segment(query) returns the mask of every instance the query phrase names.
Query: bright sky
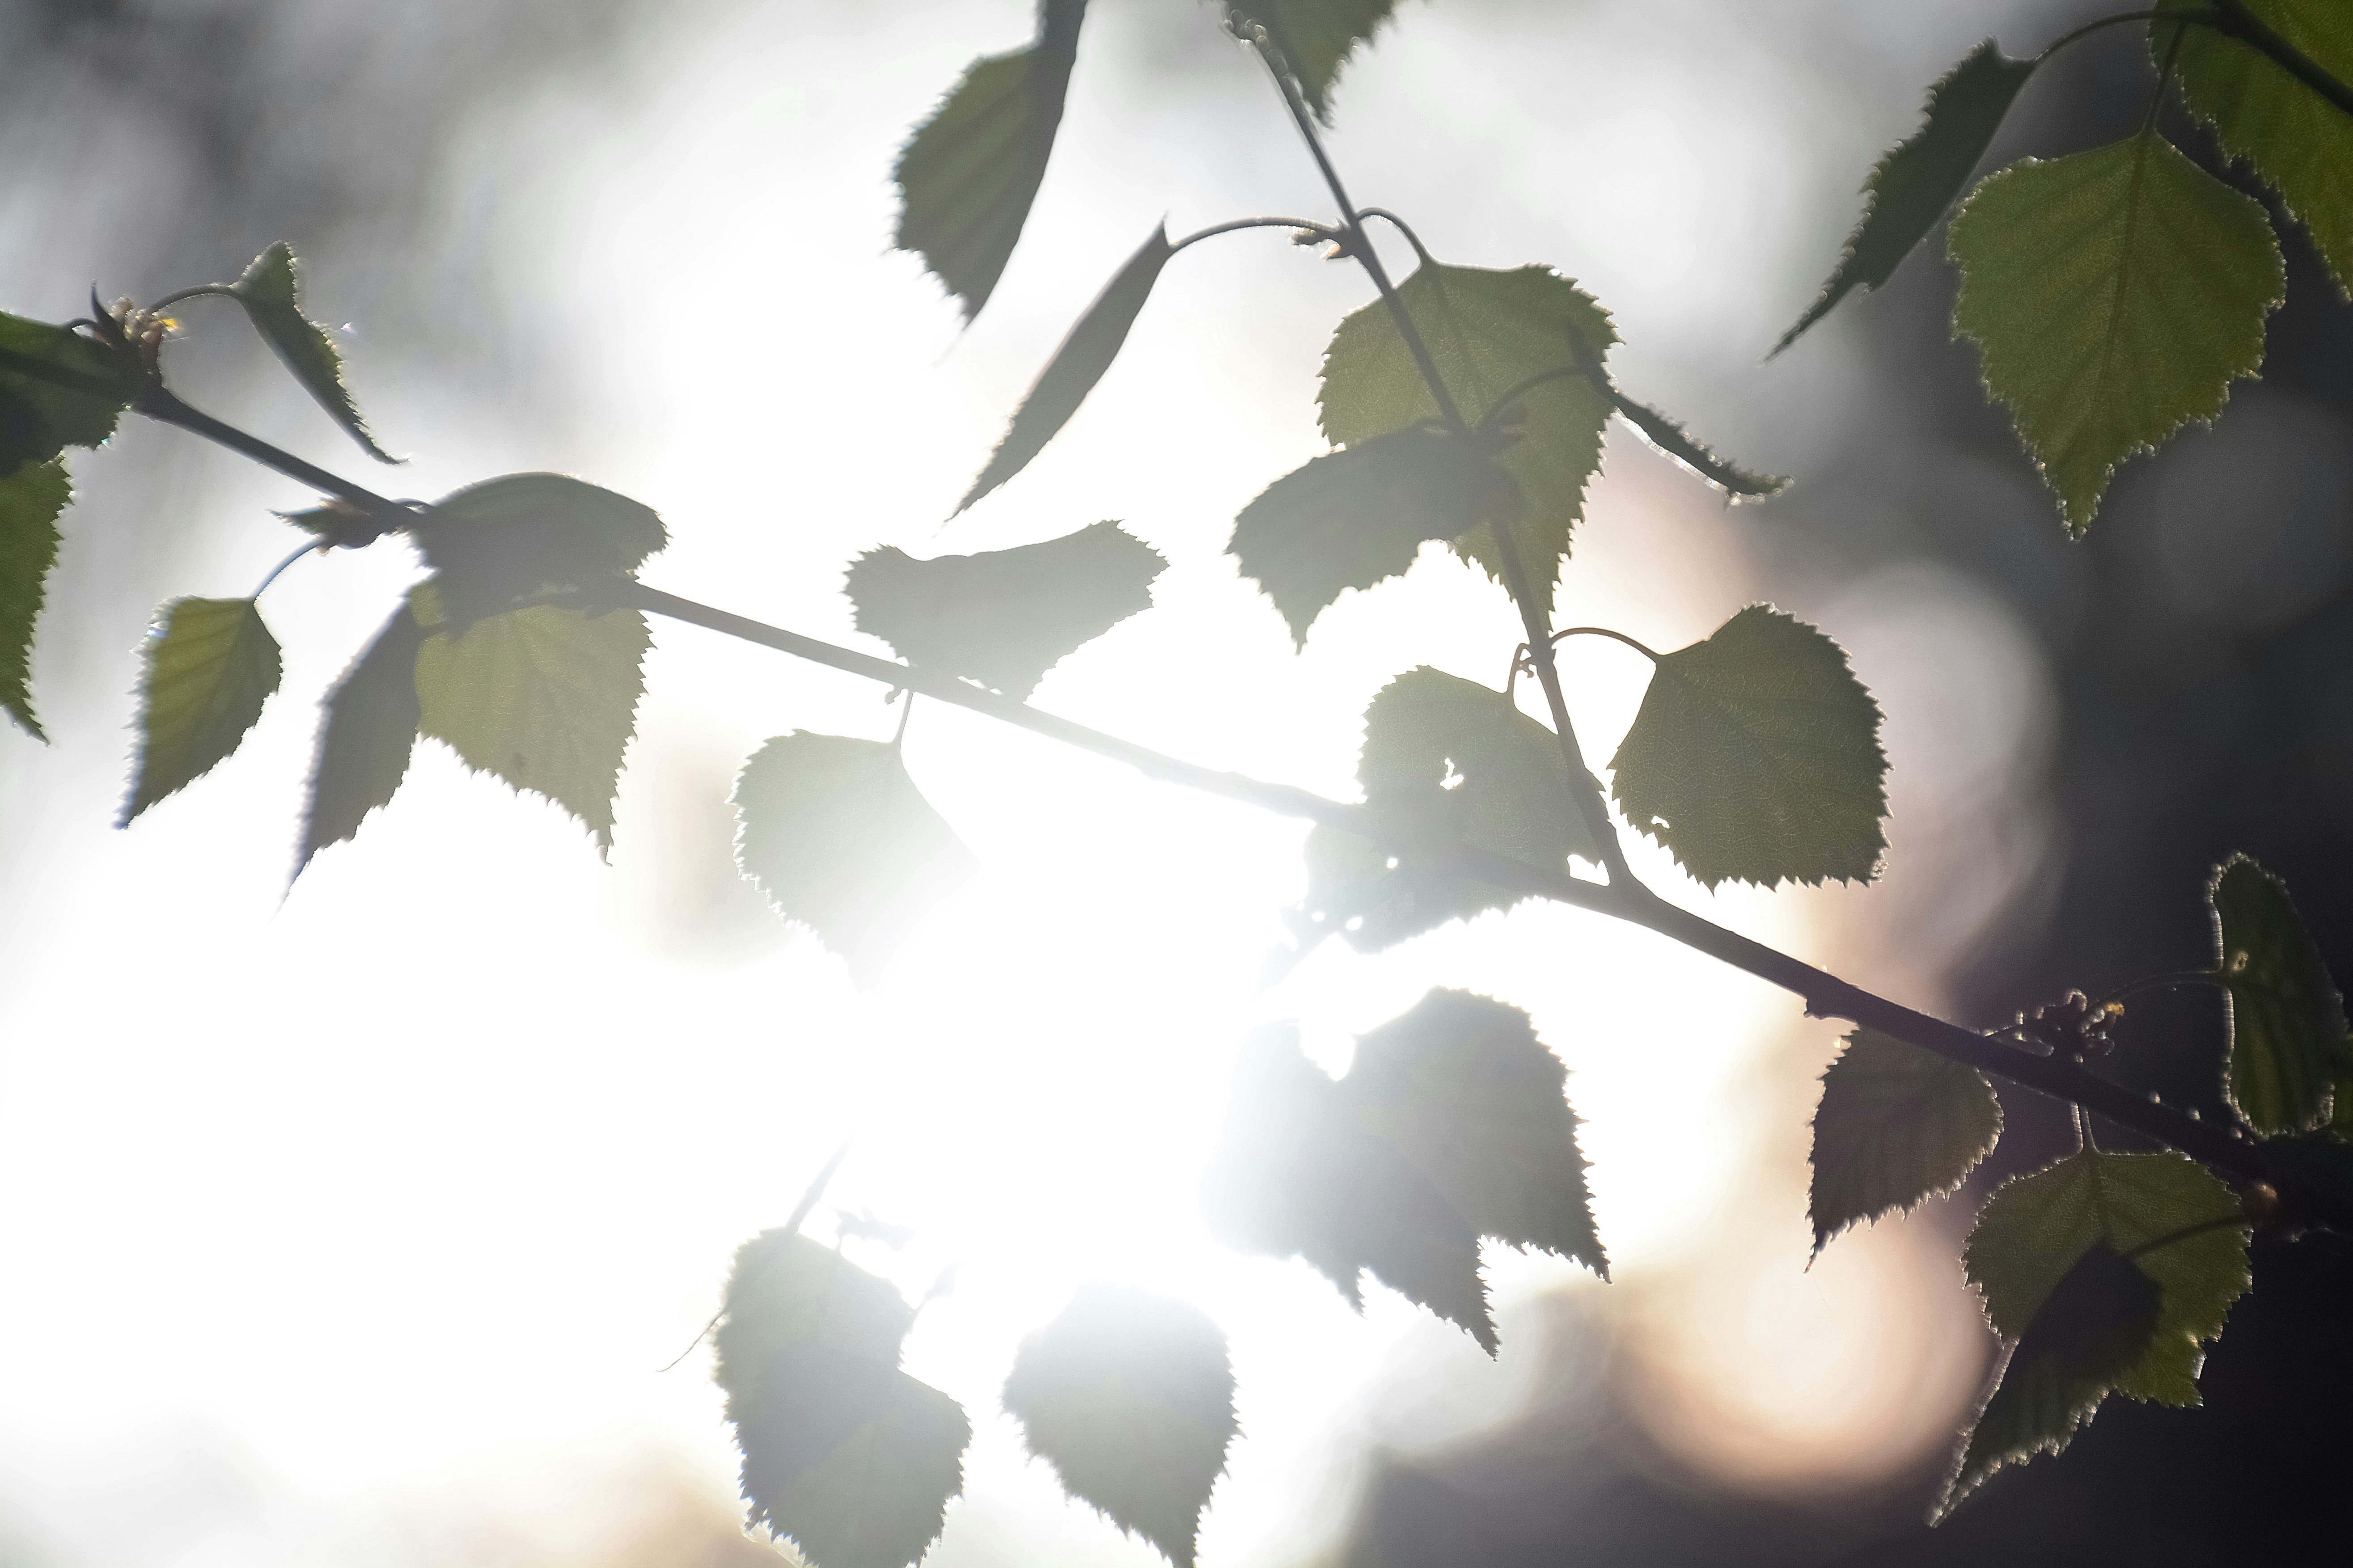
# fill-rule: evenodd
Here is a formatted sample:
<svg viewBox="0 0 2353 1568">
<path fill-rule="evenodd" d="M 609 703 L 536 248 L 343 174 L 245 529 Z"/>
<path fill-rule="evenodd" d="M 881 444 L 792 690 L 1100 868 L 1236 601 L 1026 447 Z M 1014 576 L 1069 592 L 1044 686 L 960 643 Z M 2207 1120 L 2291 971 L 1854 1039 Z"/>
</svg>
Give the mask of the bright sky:
<svg viewBox="0 0 2353 1568">
<path fill-rule="evenodd" d="M 111 831 L 129 705 L 81 710 L 7 776 L 12 895 L 0 921 L 0 1462 L 15 1503 L 78 1554 L 157 1568 L 257 1568 L 384 1560 L 357 1522 L 488 1487 L 540 1531 L 596 1503 L 552 1477 L 642 1447 L 724 1496 L 733 1463 L 702 1356 L 658 1376 L 710 1312 L 733 1247 L 784 1215 L 830 1150 L 855 1141 L 830 1197 L 917 1232 L 904 1253 L 852 1246 L 915 1298 L 950 1264 L 960 1275 L 909 1341 L 908 1370 L 962 1399 L 978 1428 L 939 1568 L 1155 1562 L 1059 1490 L 995 1403 L 1016 1343 L 1091 1279 L 1136 1283 L 1197 1302 L 1232 1336 L 1244 1431 L 1204 1527 L 1205 1562 L 1273 1568 L 1309 1557 L 1340 1521 L 1368 1446 L 1423 1447 L 1508 1411 L 1531 1375 L 1535 1296 L 1587 1282 L 1567 1264 L 1490 1251 L 1506 1344 L 1500 1361 L 1381 1289 L 1360 1319 L 1304 1263 L 1236 1256 L 1204 1232 L 1197 1197 L 1236 1047 L 1255 1024 L 1290 1018 L 1335 1072 L 1358 1035 L 1445 984 L 1524 1005 L 1569 1067 L 1602 1229 L 1666 1390 L 1713 1388 L 1704 1407 L 1662 1398 L 1662 1436 L 1738 1474 L 1814 1474 L 1916 1451 L 1923 1397 L 1976 1377 L 1935 1237 L 1883 1226 L 1803 1273 L 1803 1087 L 1833 1039 L 1783 996 L 1643 935 L 1556 908 L 1487 918 L 1366 960 L 1334 944 L 1267 988 L 1304 827 L 1187 795 L 934 704 L 914 715 L 910 769 L 986 867 L 913 941 L 898 984 L 860 992 L 837 961 L 717 883 L 729 774 L 761 738 L 797 728 L 883 739 L 897 715 L 852 679 L 660 623 L 609 868 L 572 822 L 425 747 L 393 807 L 283 887 L 319 695 L 377 624 L 414 567 L 386 549 L 301 564 L 264 602 L 287 653 L 286 684 L 239 756 L 124 834 Z M 565 468 L 658 506 L 677 541 L 649 582 L 819 636 L 852 642 L 839 568 L 879 542 L 924 553 L 1008 547 L 1115 516 L 1169 558 L 1156 604 L 1050 674 L 1037 704 L 1185 757 L 1347 795 L 1363 703 L 1392 674 L 1423 662 L 1493 684 L 1517 640 L 1501 593 L 1433 548 L 1411 575 L 1329 611 L 1303 657 L 1219 550 L 1239 505 L 1319 449 L 1310 398 L 1320 344 L 1365 285 L 1265 233 L 1198 247 L 1172 267 L 1115 371 L 1029 474 L 947 529 L 942 520 L 1060 332 L 1151 226 L 1325 208 L 1271 95 L 1201 12 L 1105 4 L 1092 22 L 1048 187 L 996 301 L 968 332 L 909 258 L 886 255 L 892 149 L 971 56 L 1027 37 L 1025 5 L 762 6 L 671 37 L 589 90 L 519 100 L 470 128 L 445 174 L 451 210 L 488 210 L 525 323 L 596 393 L 576 448 L 519 447 L 489 412 L 372 367 L 358 322 L 354 373 L 380 434 L 417 457 L 399 486 L 429 496 L 498 470 Z M 1801 465 L 1820 440 L 1777 404 L 1836 405 L 1837 352 L 1754 368 L 1808 280 L 1725 260 L 1727 232 L 1809 272 L 1822 244 L 1796 172 L 1868 137 L 1787 108 L 1794 68 L 1714 6 L 1514 12 L 1421 5 L 1345 86 L 1336 149 L 1362 199 L 1400 207 L 1449 260 L 1560 265 L 1618 313 L 1621 376 L 1758 462 Z M 2042 677 L 1998 608 L 1929 568 L 1796 607 L 1846 641 L 1893 712 L 1899 811 L 1946 860 L 2033 748 Z M 1680 647 L 1767 591 L 1741 551 L 1757 522 L 1622 437 L 1579 539 L 1561 614 Z M 220 465 L 229 496 L 173 591 L 237 595 L 286 547 L 265 511 L 305 498 Z M 1704 897 L 1645 852 L 1639 870 L 1765 941 L 1833 956 L 1873 908 L 1853 898 Z M 1595 643 L 1569 659 L 1588 752 L 1605 760 L 1641 695 L 1634 656 Z M 269 1505 L 189 1511 L 149 1479 L 213 1450 Z M 1960 691 L 1927 627 L 1986 650 L 2000 679 Z M 105 529 L 103 455 L 84 457 L 83 542 Z M 151 456 L 179 437 L 142 429 L 119 444 Z M 1925 1000 L 1932 974 L 1880 974 Z M 1919 43 L 1926 81 L 1950 39 Z M 64 571 L 106 568 L 79 542 Z"/>
</svg>

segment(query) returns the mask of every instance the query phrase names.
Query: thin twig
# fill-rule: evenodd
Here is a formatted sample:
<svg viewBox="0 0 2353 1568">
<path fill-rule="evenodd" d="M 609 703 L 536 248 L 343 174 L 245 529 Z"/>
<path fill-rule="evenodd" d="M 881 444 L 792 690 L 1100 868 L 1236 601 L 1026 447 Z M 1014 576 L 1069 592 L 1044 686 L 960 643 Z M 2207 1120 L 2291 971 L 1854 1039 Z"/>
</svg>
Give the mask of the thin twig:
<svg viewBox="0 0 2353 1568">
<path fill-rule="evenodd" d="M 852 1147 L 846 1141 L 819 1170 L 782 1229 L 786 1239 L 797 1234 Z M 723 1303 L 684 1350 L 659 1372 L 665 1373 L 674 1369 L 711 1334 L 727 1312 L 727 1303 Z M 744 1282 L 747 1287 L 761 1277 L 786 1249 L 779 1244 L 748 1280 Z"/>
</svg>

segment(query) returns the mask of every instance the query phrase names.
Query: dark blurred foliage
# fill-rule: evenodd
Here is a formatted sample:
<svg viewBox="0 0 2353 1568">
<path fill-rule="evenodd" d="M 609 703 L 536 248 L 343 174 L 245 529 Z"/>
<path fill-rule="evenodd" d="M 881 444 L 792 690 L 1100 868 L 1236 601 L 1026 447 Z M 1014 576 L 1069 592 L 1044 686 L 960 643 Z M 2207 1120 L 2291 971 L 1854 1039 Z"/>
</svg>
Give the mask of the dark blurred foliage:
<svg viewBox="0 0 2353 1568">
<path fill-rule="evenodd" d="M 2353 315 L 2296 229 L 2272 205 L 2289 261 L 2288 303 L 2272 318 L 2263 382 L 2239 385 L 2221 420 L 2125 468 L 2084 542 L 2067 539 L 2003 412 L 1982 395 L 1974 347 L 1950 339 L 1953 270 L 1926 249 L 1836 326 L 1863 351 L 1868 383 L 1845 440 L 1758 529 L 1767 581 L 1850 577 L 1893 562 L 1928 559 L 1965 574 L 2003 602 L 2042 645 L 2059 710 L 2046 786 L 2058 824 L 2048 866 L 1978 952 L 1958 956 L 1952 986 L 1964 1021 L 1990 1026 L 2078 987 L 2095 994 L 2138 976 L 2210 962 L 2214 938 L 2202 894 L 2214 866 L 2242 850 L 2284 878 L 2338 977 L 2353 977 Z M 1654 1448 L 1622 1412 L 1640 1388 L 1603 1371 L 1530 1399 L 1527 1415 L 1432 1459 L 1396 1460 L 1378 1472 L 1343 1560 L 1354 1568 L 1541 1564 L 2221 1564 L 2313 1551 L 2342 1558 L 2343 1457 L 2353 1446 L 2353 1242 L 2321 1237 L 2255 1247 L 2255 1282 L 2206 1363 L 2203 1410 L 2176 1411 L 2112 1398 L 2064 1454 L 2003 1473 L 1938 1529 L 1920 1521 L 1944 1480 L 1939 1469 L 1872 1494 L 1778 1502 L 1727 1496 Z M 2059 59 L 2025 94 L 1987 165 L 2080 151 L 2128 132 L 2147 108 L 2152 79 L 2130 28 Z M 2221 1004 L 2211 993 L 2136 998 L 2109 1070 L 2174 1102 L 2220 1115 Z M 2063 1107 L 2012 1090 L 2005 1141 L 1961 1201 L 2072 1150 L 2074 1131 Z M 2170 107 L 2160 123 L 2206 166 L 2257 195 Z M 2056 7 L 2046 32 L 2113 10 Z M 2102 1128 L 2103 1146 L 2133 1148 L 2130 1135 Z"/>
</svg>

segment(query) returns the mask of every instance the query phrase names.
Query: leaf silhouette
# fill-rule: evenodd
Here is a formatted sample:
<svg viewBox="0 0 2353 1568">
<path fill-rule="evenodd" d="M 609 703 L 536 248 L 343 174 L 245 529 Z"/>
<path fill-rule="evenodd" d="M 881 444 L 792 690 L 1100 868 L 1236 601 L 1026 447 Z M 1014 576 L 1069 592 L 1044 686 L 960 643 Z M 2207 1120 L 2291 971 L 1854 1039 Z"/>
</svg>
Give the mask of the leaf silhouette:
<svg viewBox="0 0 2353 1568">
<path fill-rule="evenodd" d="M 2001 1378 L 2006 1387 L 2015 1368 L 2021 1383 L 2007 1401 L 1999 1387 L 1985 1410 L 1993 1422 L 1982 1438 L 1973 1431 L 1939 1510 L 1946 1513 L 2000 1465 L 2061 1449 L 2106 1392 L 2176 1405 L 2195 1405 L 2202 1343 L 2219 1336 L 2231 1306 L 2249 1287 L 2248 1235 L 2239 1200 L 2218 1178 L 2179 1153 L 2110 1154 L 2088 1149 L 2035 1173 L 2006 1182 L 1989 1199 L 1965 1247 L 1963 1264 L 1995 1331 L 2016 1346 Z M 2152 1283 L 2159 1294 L 2155 1324 L 2143 1331 L 2146 1290 L 2106 1258 L 2083 1262 L 2097 1247 Z"/>
<path fill-rule="evenodd" d="M 1183 1303 L 1119 1287 L 1084 1287 L 1058 1318 L 1023 1342 L 1004 1387 L 1003 1406 L 1021 1424 L 1029 1451 L 1050 1463 L 1069 1493 L 1100 1510 L 1116 1525 L 1148 1541 L 1179 1568 L 1193 1568 L 1198 1523 L 1238 1426 L 1233 1405 L 1235 1384 L 1225 1336 L 1205 1314 Z"/>
<path fill-rule="evenodd" d="M 145 808 L 192 782 L 234 752 L 280 685 L 282 670 L 280 646 L 262 620 L 255 601 L 183 598 L 168 605 L 148 636 L 140 721 L 141 745 L 131 792 L 117 825 L 125 826 Z"/>
<path fill-rule="evenodd" d="M 71 497 L 70 482 L 61 463 L 54 459 L 22 464 L 0 479 L 0 706 L 34 739 L 47 740 L 32 706 L 29 679 L 36 626 L 45 599 L 47 577 L 55 563 L 61 542 L 57 521 Z"/>
<path fill-rule="evenodd" d="M 920 668 L 965 677 L 1018 699 L 1026 699 L 1049 669 L 1075 649 L 1151 605 L 1150 584 L 1166 567 L 1165 559 L 1113 522 L 1104 521 L 1060 539 L 1003 551 L 918 560 L 892 546 L 871 551 L 851 563 L 845 587 L 855 606 L 857 628 L 889 642 L 902 658 Z"/>
<path fill-rule="evenodd" d="M 2221 31 L 2203 26 L 2182 26 L 2161 16 L 2149 23 L 2149 49 L 2160 61 L 2169 54 L 2181 99 L 2195 117 L 2211 127 L 2228 155 L 2250 163 L 2306 230 L 2342 295 L 2353 296 L 2353 121 L 2258 50 Z M 2337 80 L 2353 80 L 2353 12 L 2329 0 L 2243 0 L 2245 8 Z M 2201 9 L 2182 0 L 2164 0 L 2160 13 Z"/>
<path fill-rule="evenodd" d="M 1822 1077 L 1823 1091 L 1813 1122 L 1810 1207 L 1817 1255 L 1832 1237 L 1852 1225 L 1867 1222 L 1954 1190 L 1995 1145 L 2001 1129 L 2000 1106 L 1990 1083 L 1977 1071 L 1865 1026 L 1848 1033 L 1840 1056 Z"/>
<path fill-rule="evenodd" d="M 984 307 L 1011 255 L 1043 177 L 1063 110 L 1086 0 L 1040 0 L 1038 38 L 1025 48 L 976 61 L 902 150 L 894 173 L 903 201 L 895 242 L 899 248 L 920 253 L 931 270 L 959 300 L 967 321 Z"/>
<path fill-rule="evenodd" d="M 1951 206 L 1985 153 L 2006 113 L 2039 62 L 2008 58 L 1988 38 L 1930 88 L 1922 128 L 1884 155 L 1865 182 L 1865 211 L 1819 297 L 1771 351 L 1777 355 L 1855 289 L 1868 291 L 1880 288 Z"/>
<path fill-rule="evenodd" d="M 737 861 L 785 917 L 811 928 L 828 948 L 849 960 L 855 972 L 868 973 L 895 936 L 976 868 L 972 856 L 909 779 L 896 747 L 881 742 L 797 731 L 768 741 L 746 762 L 733 795 L 738 813 Z"/>
<path fill-rule="evenodd" d="M 0 312 L 0 479 L 12 476 L 24 466 L 56 459 L 66 446 L 98 447 L 111 436 L 132 389 L 121 387 L 121 374 L 106 349 L 64 328 Z"/>
<path fill-rule="evenodd" d="M 1314 619 L 1347 588 L 1366 589 L 1409 570 L 1424 541 L 1454 539 L 1488 520 L 1517 510 L 1516 486 L 1491 458 L 1488 443 L 1428 427 L 1411 427 L 1365 440 L 1316 459 L 1274 482 L 1239 514 L 1228 547 L 1244 574 L 1259 584 L 1283 616 L 1300 649 Z"/>
<path fill-rule="evenodd" d="M 2234 1110 L 2260 1134 L 2299 1132 L 2319 1126 L 2329 1119 L 2332 1085 L 2349 1071 L 2347 1017 L 2341 997 L 2316 945 L 2295 911 L 2284 883 L 2245 856 L 2236 856 L 2217 869 L 2208 893 L 2216 931 L 2216 968 L 2229 996 L 2226 1094 Z"/>
<path fill-rule="evenodd" d="M 622 609 L 597 616 L 551 604 L 508 610 L 460 626 L 440 616 L 435 581 L 416 591 L 417 612 L 430 630 L 414 661 L 420 731 L 447 742 L 470 767 L 549 798 L 586 826 L 602 853 L 611 847 L 614 795 L 643 686 L 641 665 L 650 639 L 642 614 Z"/>
<path fill-rule="evenodd" d="M 1983 180 L 1951 222 L 1947 247 L 1963 273 L 1954 309 L 1954 330 L 1978 344 L 1986 388 L 2006 404 L 2074 535 L 2088 529 L 2116 467 L 2136 452 L 2154 448 L 2183 423 L 2218 416 L 2234 379 L 2253 374 L 2263 357 L 2265 317 L 2284 298 L 2284 267 L 2262 205 L 2207 174 L 2151 130 L 2102 148 L 2046 162 L 2027 159 Z"/>
<path fill-rule="evenodd" d="M 428 564 L 435 569 L 440 611 L 460 626 L 532 595 L 556 589 L 595 587 L 625 576 L 668 543 L 667 531 L 658 513 L 631 499 L 566 475 L 525 472 L 496 478 L 455 491 L 407 525 Z"/>
<path fill-rule="evenodd" d="M 1300 91 L 1319 121 L 1330 124 L 1330 93 L 1342 69 L 1357 49 L 1393 15 L 1397 0 L 1228 0 L 1228 13 L 1237 25 L 1260 24 L 1267 27 Z"/>
<path fill-rule="evenodd" d="M 805 1237 L 770 1230 L 739 1248 L 717 1334 L 716 1380 L 723 1388 L 743 1459 L 742 1484 L 755 1522 L 795 1542 L 813 1568 L 910 1568 L 939 1536 L 947 1502 L 962 1489 L 962 1455 L 972 1431 L 957 1402 L 899 1371 L 900 1348 L 913 1316 L 893 1288 Z"/>
<path fill-rule="evenodd" d="M 959 514 L 1014 477 L 1039 454 L 1073 415 L 1113 363 L 1168 259 L 1174 255 L 1163 225 L 1133 255 L 1071 330 L 1018 408 L 1004 437 L 955 509 Z"/>
<path fill-rule="evenodd" d="M 1877 739 L 1881 712 L 1835 643 L 1810 626 L 1764 605 L 1741 610 L 1706 639 L 1659 658 L 1644 700 L 1611 764 L 1615 796 L 1632 826 L 1668 847 L 1692 877 L 1712 888 L 1729 879 L 1768 886 L 1782 880 L 1871 879 L 1883 847 L 1885 758 Z"/>
<path fill-rule="evenodd" d="M 1546 610 L 1582 507 L 1586 484 L 1600 466 L 1605 424 L 1616 405 L 1602 367 L 1616 331 L 1592 297 L 1546 267 L 1500 270 L 1425 263 L 1397 289 L 1466 422 L 1517 435 L 1495 462 L 1515 480 L 1524 505 L 1475 528 L 1457 542 L 1456 550 L 1501 581 L 1492 528 L 1507 526 Z M 1324 432 L 1334 444 L 1350 446 L 1439 418 L 1440 412 L 1387 304 L 1377 300 L 1343 320 L 1325 354 L 1320 401 Z"/>
<path fill-rule="evenodd" d="M 228 291 L 244 308 L 251 322 L 303 387 L 369 455 L 385 463 L 397 462 L 377 445 L 343 380 L 342 355 L 323 328 L 309 319 L 301 310 L 294 255 L 287 244 L 280 241 L 258 257 Z"/>
<path fill-rule="evenodd" d="M 353 837 L 367 814 L 389 803 L 410 764 L 421 717 L 415 668 L 427 632 L 406 603 L 401 605 L 326 699 L 306 808 L 303 835 L 295 869 L 297 877 L 321 849 Z"/>
</svg>

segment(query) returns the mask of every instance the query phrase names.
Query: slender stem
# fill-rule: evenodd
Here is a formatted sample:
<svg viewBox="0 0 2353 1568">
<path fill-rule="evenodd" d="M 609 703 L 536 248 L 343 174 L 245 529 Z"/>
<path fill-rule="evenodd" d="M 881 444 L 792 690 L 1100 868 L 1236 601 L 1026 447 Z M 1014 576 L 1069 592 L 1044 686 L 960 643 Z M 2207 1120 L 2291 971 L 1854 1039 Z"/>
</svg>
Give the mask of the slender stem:
<svg viewBox="0 0 2353 1568">
<path fill-rule="evenodd" d="M 1329 242 L 1338 243 L 1345 237 L 1329 226 L 1309 220 L 1280 217 L 1261 217 L 1229 221 L 1205 228 L 1172 243 L 1169 249 L 1172 255 L 1201 241 L 1225 234 L 1247 230 L 1277 227 L 1314 235 Z"/>
<path fill-rule="evenodd" d="M 1628 635 L 1610 628 L 1597 626 L 1579 626 L 1558 631 L 1552 637 L 1556 645 L 1567 638 L 1579 636 L 1596 636 L 1614 639 L 1642 654 L 1655 664 L 1660 661 L 1662 656 L 1642 643 Z"/>
<path fill-rule="evenodd" d="M 1613 885 L 1633 883 L 1599 779 L 1585 763 L 1560 681 L 1551 642 L 1548 612 L 1538 599 L 1508 525 L 1500 519 L 1489 526 L 1496 564 L 1507 593 L 1521 615 L 1535 668 L 1543 690 L 1587 831 Z M 1340 211 L 1361 265 L 1379 292 L 1448 426 L 1460 436 L 1470 429 L 1430 350 L 1365 232 L 1363 221 L 1324 145 L 1312 114 L 1277 55 L 1280 40 L 1261 32 L 1259 52 Z"/>
<path fill-rule="evenodd" d="M 1377 217 L 1388 223 L 1409 243 L 1421 264 L 1430 264 L 1435 260 L 1416 232 L 1406 221 L 1390 210 L 1381 207 L 1366 207 L 1359 210 L 1359 216 L 1367 218 Z"/>
<path fill-rule="evenodd" d="M 2116 15 L 2095 20 L 2076 28 L 2047 46 L 2033 58 L 2032 63 L 2038 67 L 2062 49 L 2112 26 L 2152 21 L 2164 15 L 2185 20 L 2202 19 L 2212 25 L 2212 12 L 2201 18 L 2193 13 L 2181 12 L 2168 13 L 2150 9 Z"/>
<path fill-rule="evenodd" d="M 310 554 L 329 548 L 329 541 L 313 541 L 300 546 L 273 567 L 253 592 L 251 597 L 258 600 L 277 579 L 298 561 Z"/>
<path fill-rule="evenodd" d="M 167 295 L 144 307 L 149 312 L 159 312 L 174 304 L 195 298 L 211 296 L 236 299 L 240 298 L 230 285 L 208 284 L 183 289 Z"/>
<path fill-rule="evenodd" d="M 367 543 L 414 521 L 417 514 L 411 508 L 382 496 L 192 407 L 159 384 L 143 391 L 132 405 L 134 410 L 151 418 L 191 431 L 300 481 L 315 489 L 350 503 L 378 525 L 374 534 L 340 539 L 336 542 L 353 545 Z"/>
<path fill-rule="evenodd" d="M 1810 1016 L 1848 1019 L 1926 1050 L 2091 1110 L 2234 1176 L 2270 1183 L 2300 1218 L 2353 1235 L 2353 1205 L 2303 1189 L 2274 1169 L 2256 1146 L 2220 1123 L 2201 1123 L 2180 1110 L 2097 1077 L 2066 1056 L 2036 1054 L 1902 1005 L 1672 904 L 1630 877 L 1601 887 L 1551 868 L 1434 838 L 1415 820 L 1170 757 L 949 677 L 841 647 L 631 582 L 608 602 L 655 613 L 957 706 L 1126 765 L 1149 776 L 1286 816 L 1303 818 L 1371 839 L 1434 875 L 1468 879 L 1622 920 L 1730 965 L 1801 998 Z M 138 410 L 207 437 L 332 494 L 405 518 L 408 511 L 164 395 L 142 399 Z M 796 1227 L 822 1189 L 820 1184 L 794 1219 Z"/>
<path fill-rule="evenodd" d="M 2211 969 L 2166 973 L 2136 980 L 2093 1001 L 2090 1005 L 2094 1011 L 2132 996 L 2152 991 L 2204 987 L 2223 987 L 2227 983 L 2221 975 Z"/>
<path fill-rule="evenodd" d="M 2215 0 L 2220 16 L 2219 29 L 2258 50 L 2340 111 L 2353 117 L 2353 88 L 2318 65 L 2255 15 L 2242 0 Z"/>
</svg>

